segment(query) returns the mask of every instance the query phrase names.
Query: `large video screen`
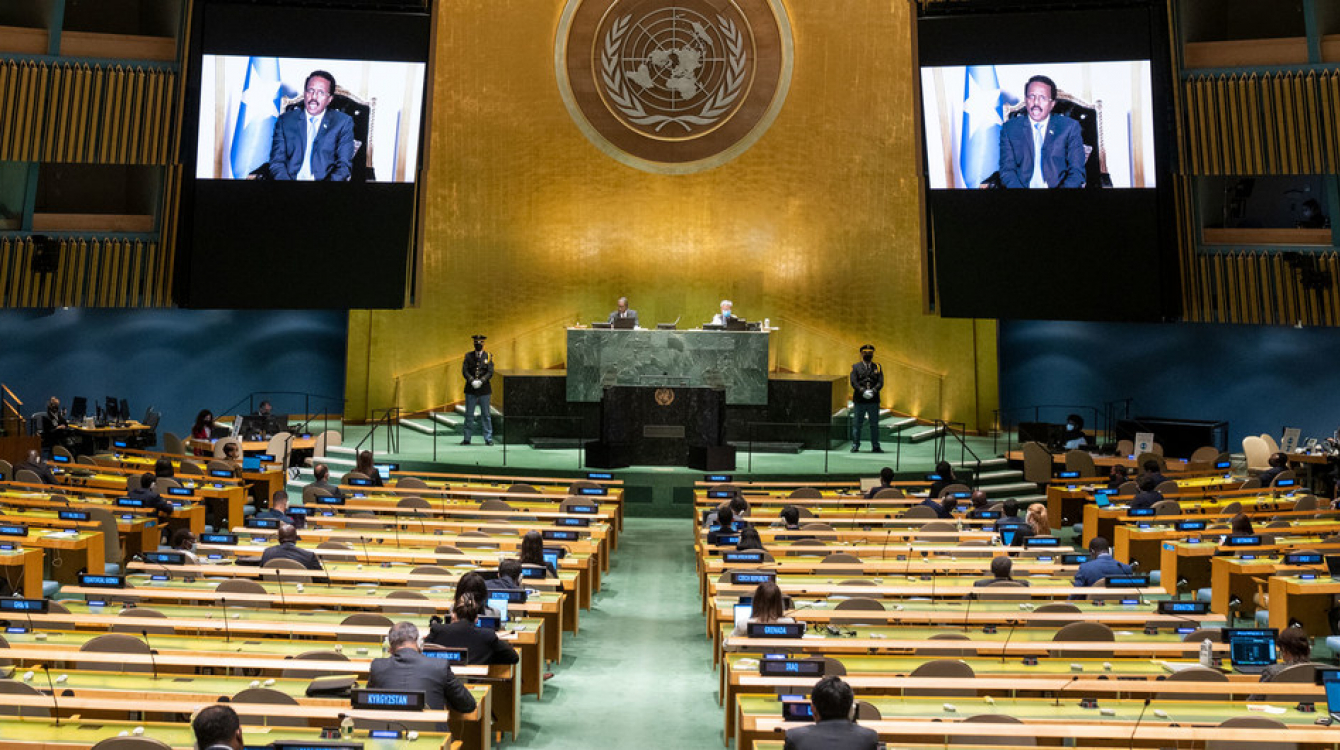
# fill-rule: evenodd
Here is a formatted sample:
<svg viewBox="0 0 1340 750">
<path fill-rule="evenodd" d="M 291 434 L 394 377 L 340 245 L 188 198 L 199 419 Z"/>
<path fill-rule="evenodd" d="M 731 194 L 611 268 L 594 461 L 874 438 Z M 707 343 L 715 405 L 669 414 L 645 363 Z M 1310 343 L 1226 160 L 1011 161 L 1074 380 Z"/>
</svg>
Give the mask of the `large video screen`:
<svg viewBox="0 0 1340 750">
<path fill-rule="evenodd" d="M 1028 188 L 1153 188 L 1156 184 L 1153 107 L 1149 60 L 1068 63 L 986 64 L 922 68 L 921 77 L 929 188 L 933 189 Z"/>
<path fill-rule="evenodd" d="M 421 122 L 425 64 L 419 63 L 206 54 L 202 58 L 196 178 L 224 179 L 386 182 L 413 182 L 417 173 L 418 137 Z"/>
<path fill-rule="evenodd" d="M 426 160 L 432 16 L 425 8 L 402 10 L 383 3 L 375 9 L 274 1 L 193 0 L 182 145 L 184 167 L 174 295 L 179 306 L 201 308 L 384 309 L 405 306 L 416 255 L 420 192 Z"/>
<path fill-rule="evenodd" d="M 1083 320 L 1160 320 L 1175 316 L 1179 286 L 1174 245 L 1172 183 L 1175 129 L 1166 0 L 1035 0 L 1026 4 L 1004 0 L 966 0 L 918 7 L 917 42 L 927 220 L 927 264 L 933 284 L 928 290 L 934 310 L 947 317 Z M 1109 289 L 1113 276 L 1134 281 Z"/>
</svg>

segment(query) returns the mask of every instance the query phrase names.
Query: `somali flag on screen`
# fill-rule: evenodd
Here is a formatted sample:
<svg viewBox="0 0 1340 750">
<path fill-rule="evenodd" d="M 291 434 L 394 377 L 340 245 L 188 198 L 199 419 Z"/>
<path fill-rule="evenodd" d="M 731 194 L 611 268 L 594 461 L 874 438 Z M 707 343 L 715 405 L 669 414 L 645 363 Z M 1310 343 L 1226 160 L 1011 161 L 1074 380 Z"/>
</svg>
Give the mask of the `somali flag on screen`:
<svg viewBox="0 0 1340 750">
<path fill-rule="evenodd" d="M 248 66 L 228 161 L 232 178 L 243 178 L 269 160 L 273 129 L 278 118 L 281 99 L 281 84 L 279 76 L 279 63 L 277 58 L 250 57 L 248 61 Z"/>
<path fill-rule="evenodd" d="M 994 66 L 967 66 L 965 73 L 965 81 L 962 130 L 959 159 L 960 173 L 964 187 L 974 188 L 997 171 L 999 163 L 999 139 L 1003 113 L 1001 92 Z"/>
</svg>

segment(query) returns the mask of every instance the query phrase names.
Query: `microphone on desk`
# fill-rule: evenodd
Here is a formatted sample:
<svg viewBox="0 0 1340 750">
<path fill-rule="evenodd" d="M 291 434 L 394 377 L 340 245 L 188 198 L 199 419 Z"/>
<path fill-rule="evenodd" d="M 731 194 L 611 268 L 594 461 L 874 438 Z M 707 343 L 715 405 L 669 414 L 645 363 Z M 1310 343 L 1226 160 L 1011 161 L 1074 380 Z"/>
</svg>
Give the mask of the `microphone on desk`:
<svg viewBox="0 0 1340 750">
<path fill-rule="evenodd" d="M 963 625 L 965 633 L 969 628 L 969 622 L 972 603 L 976 597 L 975 593 L 970 593 L 967 600 Z"/>
<path fill-rule="evenodd" d="M 231 639 L 230 634 L 230 630 L 228 622 L 228 614 L 226 597 L 220 596 L 220 603 L 222 610 L 223 622 L 225 633 L 225 642 L 230 643 Z"/>
<path fill-rule="evenodd" d="M 1054 707 L 1059 707 L 1061 694 L 1072 684 L 1079 679 L 1080 679 L 1081 675 L 1074 675 L 1056 691 L 1054 697 L 1055 698 Z"/>
<path fill-rule="evenodd" d="M 284 613 L 287 614 L 287 608 L 284 588 L 282 580 L 282 576 L 280 569 L 276 568 L 274 571 L 279 590 L 281 601 L 281 608 Z"/>
<path fill-rule="evenodd" d="M 55 723 L 56 728 L 60 726 L 60 721 L 59 708 L 57 698 L 57 692 L 51 679 L 48 666 L 43 663 L 42 668 L 47 680 L 51 694 L 53 705 L 53 712 L 55 716 Z"/>
<path fill-rule="evenodd" d="M 401 548 L 399 534 L 399 526 L 398 513 L 397 515 L 397 521 L 393 525 L 395 536 L 395 544 L 398 551 Z"/>
<path fill-rule="evenodd" d="M 155 656 L 159 653 L 151 646 L 148 635 L 147 629 L 142 629 L 141 633 L 145 640 L 146 645 L 149 649 L 148 653 L 150 657 L 154 681 L 158 680 L 158 673 Z"/>
<path fill-rule="evenodd" d="M 1007 651 L 1009 643 L 1019 623 L 1018 619 L 1010 620 L 1010 629 L 1001 650 L 1001 661 L 1003 664 L 1006 660 Z"/>
<path fill-rule="evenodd" d="M 1142 708 L 1133 727 L 1129 740 L 1128 745 L 1131 750 L 1133 750 L 1136 734 L 1144 715 L 1148 708 L 1151 701 L 1151 697 L 1145 697 Z"/>
<path fill-rule="evenodd" d="M 370 555 L 368 551 L 367 544 L 367 538 L 360 534 L 359 539 L 364 551 L 365 555 L 365 560 L 363 564 L 370 565 Z"/>
</svg>

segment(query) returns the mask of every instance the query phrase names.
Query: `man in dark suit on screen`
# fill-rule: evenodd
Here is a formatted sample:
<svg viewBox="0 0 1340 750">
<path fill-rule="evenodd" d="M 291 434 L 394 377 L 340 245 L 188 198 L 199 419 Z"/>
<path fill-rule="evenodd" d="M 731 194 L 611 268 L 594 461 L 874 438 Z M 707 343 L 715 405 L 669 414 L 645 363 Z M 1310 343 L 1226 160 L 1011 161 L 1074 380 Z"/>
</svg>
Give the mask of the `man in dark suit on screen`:
<svg viewBox="0 0 1340 750">
<path fill-rule="evenodd" d="M 1049 77 L 1039 75 L 1030 78 L 1026 86 L 1026 117 L 1012 117 L 1001 127 L 999 173 L 1001 185 L 1006 188 L 1082 188 L 1085 184 L 1085 152 L 1079 123 L 1063 115 L 1052 114 L 1057 94 L 1056 85 Z"/>
<path fill-rule="evenodd" d="M 854 696 L 852 688 L 838 677 L 830 676 L 819 681 L 811 691 L 811 701 L 814 711 L 816 723 L 787 730 L 784 750 L 876 750 L 879 735 L 872 729 L 857 725 L 851 718 Z"/>
<path fill-rule="evenodd" d="M 352 118 L 341 112 L 327 109 L 334 95 L 335 80 L 330 73 L 318 70 L 311 73 L 305 81 L 303 106 L 286 112 L 278 118 L 274 129 L 269 167 L 272 177 L 277 180 L 346 181 L 350 179 L 354 154 L 356 150 Z"/>
</svg>

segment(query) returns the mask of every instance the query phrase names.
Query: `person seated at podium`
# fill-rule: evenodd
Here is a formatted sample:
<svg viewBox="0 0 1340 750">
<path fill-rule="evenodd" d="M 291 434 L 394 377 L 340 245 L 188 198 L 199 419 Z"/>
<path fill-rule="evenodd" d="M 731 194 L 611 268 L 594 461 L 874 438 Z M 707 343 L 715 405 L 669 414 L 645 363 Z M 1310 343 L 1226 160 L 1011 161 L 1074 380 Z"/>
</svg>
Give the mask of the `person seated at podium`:
<svg viewBox="0 0 1340 750">
<path fill-rule="evenodd" d="M 1110 544 L 1106 538 L 1100 536 L 1093 538 L 1088 546 L 1089 551 L 1094 556 L 1089 561 L 1082 564 L 1077 571 L 1073 581 L 1075 587 L 1089 587 L 1110 576 L 1131 575 L 1132 571 L 1129 566 L 1116 560 L 1112 555 Z"/>
<path fill-rule="evenodd" d="M 1112 467 L 1107 480 L 1107 489 L 1119 489 L 1125 482 L 1129 481 L 1128 470 L 1124 465 L 1117 464 Z"/>
<path fill-rule="evenodd" d="M 529 565 L 543 567 L 546 572 L 546 578 L 558 578 L 558 573 L 555 567 L 545 561 L 543 554 L 543 535 L 538 531 L 533 530 L 526 533 L 522 538 L 519 550 L 520 563 L 523 567 Z"/>
<path fill-rule="evenodd" d="M 751 526 L 743 529 L 740 533 L 740 537 L 736 547 L 736 551 L 748 551 L 753 550 L 766 551 L 757 529 Z"/>
<path fill-rule="evenodd" d="M 424 642 L 448 648 L 466 648 L 466 663 L 470 665 L 505 664 L 516 664 L 519 660 L 518 654 L 510 644 L 501 640 L 492 628 L 481 628 L 476 626 L 476 621 L 481 612 L 483 603 L 473 593 L 465 593 L 456 599 L 452 608 L 453 619 L 450 623 L 434 622 L 430 623 L 430 631 Z"/>
<path fill-rule="evenodd" d="M 339 486 L 332 484 L 329 480 L 329 467 L 323 463 L 317 463 L 313 469 L 314 481 L 309 485 L 318 491 L 339 498 L 345 497 L 344 492 Z"/>
<path fill-rule="evenodd" d="M 15 475 L 20 471 L 25 470 L 30 471 L 38 475 L 44 484 L 57 484 L 55 476 L 50 468 L 45 462 L 39 450 L 34 449 L 27 452 L 25 461 L 14 467 Z"/>
<path fill-rule="evenodd" d="M 192 727 L 196 741 L 196 746 L 201 750 L 244 750 L 246 746 L 242 735 L 240 718 L 230 706 L 218 704 L 205 707 L 198 712 L 192 722 Z"/>
<path fill-rule="evenodd" d="M 1163 494 L 1156 489 L 1159 483 L 1151 475 L 1144 475 L 1138 482 L 1139 491 L 1132 500 L 1129 506 L 1132 509 L 1150 508 L 1164 499 Z"/>
<path fill-rule="evenodd" d="M 988 510 L 990 505 L 988 496 L 983 490 L 976 490 L 971 493 L 970 500 L 971 506 L 965 515 L 969 519 L 978 519 L 982 518 L 982 513 Z"/>
<path fill-rule="evenodd" d="M 811 690 L 811 702 L 816 723 L 803 725 L 787 730 L 783 750 L 875 750 L 878 746 L 878 733 L 871 728 L 859 726 L 851 717 L 854 701 L 854 694 L 851 687 L 837 676 L 828 676 L 819 681 Z"/>
<path fill-rule="evenodd" d="M 309 570 L 322 570 L 323 568 L 317 555 L 311 551 L 297 547 L 298 535 L 296 527 L 291 524 L 283 524 L 278 528 L 277 544 L 266 549 L 263 553 L 261 559 L 261 567 L 271 560 L 280 558 L 296 560 Z"/>
<path fill-rule="evenodd" d="M 1028 524 L 1027 520 L 1019 517 L 1019 502 L 1013 498 L 1007 498 L 1002 505 L 1002 515 L 995 525 L 997 531 L 1001 533 L 1003 539 L 1006 531 L 1011 531 L 1013 542 L 1011 546 L 1022 546 L 1025 539 L 1033 535 L 1032 526 Z"/>
<path fill-rule="evenodd" d="M 730 535 L 734 534 L 733 526 L 734 516 L 731 508 L 728 506 L 722 508 L 717 511 L 717 527 L 713 530 L 709 530 L 707 537 L 707 544 L 710 546 L 716 546 L 720 544 L 719 538 L 723 535 Z"/>
<path fill-rule="evenodd" d="M 1277 645 L 1282 659 L 1280 663 L 1267 666 L 1260 675 L 1260 682 L 1272 682 L 1280 672 L 1289 667 L 1298 664 L 1305 664 L 1311 662 L 1311 643 L 1307 633 L 1303 628 L 1296 625 L 1292 625 L 1279 632 L 1277 639 Z M 1258 699 L 1253 696 L 1249 700 Z"/>
<path fill-rule="evenodd" d="M 46 411 L 42 418 L 41 427 L 41 433 L 45 444 L 54 444 L 63 436 L 68 425 L 65 411 L 61 407 L 61 401 L 54 396 L 49 399 Z"/>
<path fill-rule="evenodd" d="M 1082 417 L 1076 414 L 1069 414 L 1067 418 L 1062 439 L 1064 450 L 1088 449 L 1089 443 L 1087 434 L 1083 431 L 1084 423 Z"/>
<path fill-rule="evenodd" d="M 733 636 L 747 636 L 747 624 L 773 624 L 777 623 L 790 624 L 796 621 L 791 617 L 785 615 L 784 598 L 780 589 L 775 583 L 766 582 L 758 585 L 753 593 L 751 602 L 751 614 L 746 623 L 738 623 L 732 631 Z"/>
<path fill-rule="evenodd" d="M 876 494 L 882 490 L 891 488 L 895 477 L 894 470 L 890 467 L 884 467 L 880 469 L 879 485 L 871 487 L 866 493 L 866 499 L 873 499 Z"/>
<path fill-rule="evenodd" d="M 485 581 L 486 588 L 491 591 L 497 589 L 510 589 L 521 588 L 522 574 L 522 564 L 517 558 L 506 558 L 499 563 L 496 577 Z"/>
<path fill-rule="evenodd" d="M 1000 581 L 1014 581 L 1023 586 L 1029 586 L 1029 581 L 1018 581 L 1012 578 L 1012 558 L 1005 555 L 994 557 L 990 565 L 991 578 L 983 578 L 974 582 L 974 587 L 984 587 Z"/>
<path fill-rule="evenodd" d="M 1162 483 L 1168 479 L 1161 473 L 1161 468 L 1159 462 L 1153 458 L 1145 461 L 1142 465 L 1143 472 L 1142 476 L 1155 478 L 1155 486 Z"/>
<path fill-rule="evenodd" d="M 934 473 L 939 479 L 934 479 L 929 491 L 929 497 L 934 498 L 938 497 L 945 487 L 958 482 L 950 463 L 946 461 L 941 461 L 936 464 Z"/>
<path fill-rule="evenodd" d="M 170 544 L 172 550 L 183 553 L 186 564 L 193 565 L 199 564 L 198 556 L 195 554 L 196 536 L 189 528 L 180 528 L 173 534 Z"/>
<path fill-rule="evenodd" d="M 211 411 L 207 409 L 202 409 L 198 413 L 191 431 L 191 439 L 201 441 L 211 441 L 214 428 L 214 418 Z M 195 456 L 206 456 L 209 452 L 207 448 L 197 445 L 193 448 Z"/>
<path fill-rule="evenodd" d="M 1288 469 L 1288 456 L 1282 452 L 1276 452 L 1268 458 L 1269 468 L 1264 471 L 1258 476 L 1262 487 L 1269 488 L 1277 476 Z"/>
<path fill-rule="evenodd" d="M 1249 536 L 1254 534 L 1254 528 L 1251 519 L 1245 513 L 1239 512 L 1230 521 L 1230 533 L 1233 535 L 1245 535 Z"/>
<path fill-rule="evenodd" d="M 733 317 L 733 303 L 727 299 L 720 302 L 720 311 L 712 318 L 711 325 L 727 325 L 729 321 Z"/>
<path fill-rule="evenodd" d="M 358 454 L 354 471 L 365 475 L 370 481 L 369 486 L 380 488 L 384 486 L 381 475 L 374 462 L 374 456 L 372 452 L 368 450 L 364 450 Z"/>
<path fill-rule="evenodd" d="M 272 518 L 277 520 L 282 524 L 292 525 L 296 528 L 303 528 L 305 524 L 305 516 L 288 514 L 288 508 L 289 500 L 286 490 L 280 489 L 273 493 L 269 509 L 256 513 L 255 518 Z"/>
<path fill-rule="evenodd" d="M 156 488 L 156 476 L 152 473 L 144 473 L 140 479 L 140 486 L 129 491 L 126 496 L 130 498 L 143 501 L 144 507 L 153 509 L 160 524 L 164 522 L 172 513 L 174 509 L 171 502 L 161 497 Z"/>
<path fill-rule="evenodd" d="M 267 417 L 271 415 L 272 411 L 272 404 L 267 400 L 262 400 L 260 403 L 254 416 Z"/>
<path fill-rule="evenodd" d="M 628 308 L 628 301 L 626 297 L 620 296 L 616 303 L 616 310 L 609 315 L 608 321 L 612 326 L 618 319 L 631 319 L 633 327 L 638 327 L 638 311 Z"/>
<path fill-rule="evenodd" d="M 374 659 L 371 664 L 367 686 L 372 689 L 424 691 L 428 710 L 443 710 L 449 708 L 460 713 L 471 713 L 477 708 L 476 700 L 456 676 L 447 661 L 424 656 L 419 647 L 419 630 L 410 621 L 393 624 L 387 637 L 390 656 Z"/>
</svg>

